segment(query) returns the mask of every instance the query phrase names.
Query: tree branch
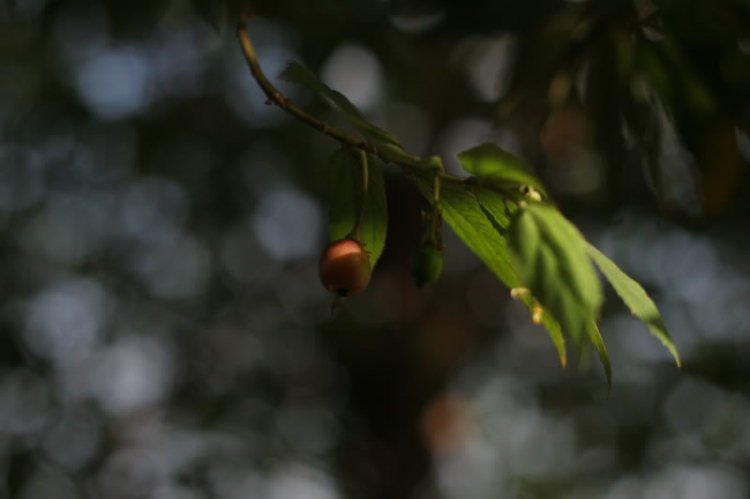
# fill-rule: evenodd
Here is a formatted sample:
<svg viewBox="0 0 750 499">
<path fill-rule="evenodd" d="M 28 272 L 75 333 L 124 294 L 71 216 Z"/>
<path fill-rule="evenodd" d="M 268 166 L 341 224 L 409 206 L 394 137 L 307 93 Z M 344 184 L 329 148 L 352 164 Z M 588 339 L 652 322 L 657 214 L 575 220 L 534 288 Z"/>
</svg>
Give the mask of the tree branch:
<svg viewBox="0 0 750 499">
<path fill-rule="evenodd" d="M 417 168 L 415 163 L 404 162 L 385 157 L 379 152 L 375 146 L 368 143 L 363 139 L 346 133 L 333 127 L 325 122 L 308 113 L 291 103 L 290 99 L 283 95 L 267 78 L 260 67 L 255 49 L 249 36 L 247 26 L 251 16 L 244 12 L 240 17 L 237 28 L 237 35 L 240 41 L 243 53 L 250 69 L 251 74 L 268 99 L 269 103 L 273 103 L 300 121 L 331 137 L 343 146 L 355 149 L 363 152 L 375 154 L 384 161 L 397 164 L 406 172 L 424 175 L 429 173 L 422 168 Z M 442 163 L 439 159 L 439 172 L 434 174 L 434 165 L 430 169 L 436 177 L 436 195 L 439 200 L 439 188 L 440 182 L 462 183 L 467 179 L 449 174 L 443 170 Z"/>
<path fill-rule="evenodd" d="M 290 99 L 286 97 L 270 82 L 263 72 L 258 62 L 256 52 L 248 34 L 247 26 L 250 15 L 243 13 L 240 18 L 237 29 L 237 35 L 240 40 L 241 46 L 252 75 L 271 103 L 275 104 L 292 116 L 323 133 L 331 137 L 343 145 L 372 153 L 376 153 L 375 149 L 364 140 L 347 134 L 331 126 L 292 104 Z"/>
</svg>

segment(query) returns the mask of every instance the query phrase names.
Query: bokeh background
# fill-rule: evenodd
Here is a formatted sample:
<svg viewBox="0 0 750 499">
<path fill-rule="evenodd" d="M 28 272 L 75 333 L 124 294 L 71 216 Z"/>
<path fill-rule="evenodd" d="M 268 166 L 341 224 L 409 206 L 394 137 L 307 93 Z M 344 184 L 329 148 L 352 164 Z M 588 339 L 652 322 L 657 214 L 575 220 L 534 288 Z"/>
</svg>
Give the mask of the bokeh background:
<svg viewBox="0 0 750 499">
<path fill-rule="evenodd" d="M 251 78 L 232 30 L 235 3 L 178 0 L 1 0 L 0 5 L 0 497 L 31 499 L 201 499 L 485 498 L 736 499 L 750 494 L 750 299 L 748 161 L 750 154 L 750 5 L 744 0 L 649 1 L 355 0 L 258 2 L 250 28 L 262 65 L 273 80 L 290 59 L 302 61 L 416 154 L 440 154 L 456 174 L 455 153 L 484 141 L 494 141 L 535 165 L 561 207 L 599 247 L 647 287 L 660 307 L 685 362 L 681 370 L 609 289 L 601 325 L 614 367 L 614 387 L 609 397 L 601 368 L 589 351 L 563 370 L 545 333 L 458 239 L 448 234 L 445 275 L 436 285 L 419 291 L 408 276 L 409 259 L 422 237 L 424 201 L 396 168 L 386 172 L 390 219 L 387 248 L 368 291 L 346 301 L 331 319 L 329 297 L 317 280 L 317 258 L 326 241 L 327 159 L 337 145 L 267 104 Z M 342 127 L 331 110 L 303 89 L 277 83 L 299 105 Z"/>
</svg>

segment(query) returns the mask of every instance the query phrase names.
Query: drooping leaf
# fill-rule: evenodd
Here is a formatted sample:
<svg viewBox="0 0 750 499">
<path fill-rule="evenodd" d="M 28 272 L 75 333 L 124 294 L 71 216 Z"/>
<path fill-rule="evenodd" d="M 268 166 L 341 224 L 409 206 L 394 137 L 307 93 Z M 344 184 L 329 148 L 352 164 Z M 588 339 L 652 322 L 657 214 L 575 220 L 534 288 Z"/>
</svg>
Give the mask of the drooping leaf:
<svg viewBox="0 0 750 499">
<path fill-rule="evenodd" d="M 563 368 L 567 367 L 567 350 L 565 340 L 560 325 L 547 309 L 542 309 L 540 324 L 546 329 L 553 343 L 557 350 L 560 363 Z M 518 297 L 529 310 L 533 314 L 538 305 L 537 301 L 530 293 L 522 294 Z"/>
<path fill-rule="evenodd" d="M 595 321 L 591 320 L 588 324 L 587 332 L 590 340 L 596 349 L 605 372 L 608 389 L 611 393 L 612 385 L 612 369 L 607 350 L 599 329 Z"/>
<path fill-rule="evenodd" d="M 634 315 L 645 323 L 650 332 L 664 345 L 674 358 L 677 365 L 681 365 L 679 355 L 656 306 L 640 284 L 626 274 L 612 261 L 592 245 L 586 243 L 586 249 L 587 253 L 610 283 L 616 292 Z"/>
<path fill-rule="evenodd" d="M 520 281 L 559 322 L 565 332 L 580 346 L 585 336 L 587 324 L 597 318 L 602 300 L 601 285 L 585 251 L 585 241 L 579 232 L 559 211 L 548 205 L 532 203 L 514 213 L 509 230 L 509 241 L 514 253 Z"/>
<path fill-rule="evenodd" d="M 509 214 L 511 208 L 501 195 L 489 187 L 446 181 L 442 185 L 440 203 L 443 217 L 455 233 L 508 288 L 513 289 L 522 286 L 513 264 L 505 235 L 510 221 Z M 567 365 L 567 355 L 565 343 L 558 323 L 549 311 L 544 310 L 540 323 L 546 328 L 556 348 L 563 368 Z M 431 201 L 433 193 L 433 184 L 431 179 L 415 175 L 413 179 L 424 196 Z M 520 299 L 531 311 L 536 304 L 534 298 L 528 295 L 520 295 Z"/>
<path fill-rule="evenodd" d="M 360 204 L 365 202 L 365 211 L 359 231 L 361 241 L 369 254 L 371 268 L 374 268 L 384 248 L 387 228 L 387 204 L 381 163 L 370 154 L 368 163 L 369 181 L 367 197 L 362 198 L 362 170 L 358 158 L 350 150 L 343 148 L 334 153 L 330 161 L 330 198 L 329 202 L 330 232 L 331 241 L 342 239 L 351 233 L 358 217 Z"/>
<path fill-rule="evenodd" d="M 546 196 L 546 189 L 539 179 L 533 174 L 531 168 L 520 159 L 504 150 L 495 144 L 485 143 L 462 152 L 457 156 L 464 170 L 476 176 L 481 183 L 494 184 L 504 187 L 510 187 L 527 185 L 531 186 Z"/>
<path fill-rule="evenodd" d="M 475 187 L 474 193 L 481 206 L 497 231 L 502 235 L 506 236 L 512 213 L 517 209 L 515 204 L 508 201 L 495 191 L 484 187 Z M 549 311 L 545 309 L 542 312 L 540 324 L 548 331 L 550 337 L 558 352 L 558 357 L 563 368 L 567 366 L 567 351 L 565 341 L 559 324 Z M 538 304 L 531 293 L 521 294 L 519 298 L 532 314 Z"/>
<path fill-rule="evenodd" d="M 332 103 L 338 108 L 351 124 L 361 132 L 369 142 L 373 143 L 378 149 L 395 149 L 394 154 L 401 152 L 406 154 L 401 144 L 397 139 L 366 119 L 358 108 L 342 94 L 326 85 L 311 71 L 300 63 L 291 61 L 281 73 L 281 79 L 302 85 L 315 92 Z"/>
<path fill-rule="evenodd" d="M 542 316 L 541 325 L 547 330 L 550 337 L 558 352 L 558 356 L 562 367 L 565 368 L 567 365 L 567 353 L 565 341 L 560 325 L 554 317 L 546 310 L 544 310 Z"/>
<path fill-rule="evenodd" d="M 504 284 L 510 288 L 519 287 L 518 277 L 513 267 L 506 240 L 495 227 L 477 200 L 476 191 L 484 188 L 480 186 L 470 186 L 465 183 L 452 182 L 447 180 L 442 183 L 440 204 L 443 218 L 453 230 L 462 240 Z M 413 178 L 423 195 L 428 199 L 432 200 L 433 184 L 432 179 L 419 176 Z"/>
<path fill-rule="evenodd" d="M 481 206 L 497 231 L 505 238 L 510 222 L 510 217 L 516 209 L 516 205 L 505 199 L 495 191 L 484 187 L 478 187 L 473 190 Z M 543 308 L 540 323 L 548 332 L 550 337 L 558 352 L 558 357 L 563 368 L 567 366 L 567 353 L 565 341 L 559 324 L 549 311 Z M 536 299 L 529 293 L 522 293 L 518 297 L 533 314 L 538 304 Z"/>
</svg>

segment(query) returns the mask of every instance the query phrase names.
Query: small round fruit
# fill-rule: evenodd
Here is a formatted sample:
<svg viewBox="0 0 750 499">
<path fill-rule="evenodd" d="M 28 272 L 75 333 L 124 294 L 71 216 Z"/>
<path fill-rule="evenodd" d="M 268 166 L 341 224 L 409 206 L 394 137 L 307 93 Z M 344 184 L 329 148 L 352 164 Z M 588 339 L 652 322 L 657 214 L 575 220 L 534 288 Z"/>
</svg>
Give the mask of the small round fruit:
<svg viewBox="0 0 750 499">
<path fill-rule="evenodd" d="M 371 273 L 369 256 L 360 243 L 351 239 L 342 239 L 332 243 L 324 250 L 319 263 L 319 274 L 321 282 L 326 289 L 343 297 L 358 293 L 366 289 L 370 281 Z"/>
<path fill-rule="evenodd" d="M 443 272 L 443 256 L 442 252 L 433 241 L 426 240 L 414 255 L 412 259 L 412 275 L 418 287 L 421 287 L 435 283 Z"/>
</svg>

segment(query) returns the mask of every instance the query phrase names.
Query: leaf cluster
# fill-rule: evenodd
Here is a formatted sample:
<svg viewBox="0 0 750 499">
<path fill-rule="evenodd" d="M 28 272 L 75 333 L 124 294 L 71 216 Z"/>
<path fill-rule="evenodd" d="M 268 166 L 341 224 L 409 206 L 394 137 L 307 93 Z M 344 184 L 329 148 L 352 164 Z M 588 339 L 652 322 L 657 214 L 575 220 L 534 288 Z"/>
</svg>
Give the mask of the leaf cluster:
<svg viewBox="0 0 750 499">
<path fill-rule="evenodd" d="M 480 259 L 531 311 L 532 321 L 545 327 L 558 351 L 561 364 L 566 366 L 568 357 L 566 339 L 579 349 L 590 343 L 598 352 L 611 387 L 611 368 L 604 342 L 596 324 L 602 305 L 603 295 L 595 264 L 628 307 L 668 349 L 679 365 L 679 356 L 654 304 L 642 287 L 587 241 L 580 232 L 549 200 L 546 188 L 524 161 L 492 143 L 481 144 L 459 154 L 457 158 L 469 177 L 455 177 L 445 174 L 439 158 L 421 158 L 407 153 L 397 139 L 368 121 L 346 97 L 325 85 L 310 71 L 298 63 L 291 63 L 282 74 L 283 78 L 304 85 L 337 108 L 362 136 L 370 155 L 369 188 L 361 189 L 363 174 L 352 147 L 344 147 L 331 157 L 330 235 L 332 240 L 340 239 L 355 230 L 370 254 L 371 266 L 375 266 L 384 246 L 387 223 L 386 200 L 380 160 L 398 164 L 459 237 Z"/>
</svg>

